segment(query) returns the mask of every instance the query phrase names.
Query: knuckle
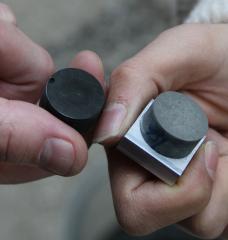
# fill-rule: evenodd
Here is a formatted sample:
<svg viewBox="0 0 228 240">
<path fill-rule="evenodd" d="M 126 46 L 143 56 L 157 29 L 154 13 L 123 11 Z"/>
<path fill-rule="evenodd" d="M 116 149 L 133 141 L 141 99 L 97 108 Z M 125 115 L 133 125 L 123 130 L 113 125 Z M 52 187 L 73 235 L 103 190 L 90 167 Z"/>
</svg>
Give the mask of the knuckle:
<svg viewBox="0 0 228 240">
<path fill-rule="evenodd" d="M 115 69 L 111 75 L 111 81 L 112 83 L 118 81 L 124 81 L 134 79 L 138 71 L 136 69 L 134 65 L 131 61 L 128 60 Z"/>
<path fill-rule="evenodd" d="M 121 193 L 121 194 L 115 203 L 115 208 L 118 221 L 120 225 L 123 229 L 126 232 L 131 235 L 141 235 L 142 232 L 141 227 L 139 223 L 139 219 L 137 206 L 136 206 L 134 197 L 133 196 L 131 193 Z"/>
<path fill-rule="evenodd" d="M 142 207 L 142 203 L 140 202 L 140 198 L 137 198 L 136 194 L 132 193 L 124 193 L 126 194 L 121 194 L 122 196 L 119 195 L 119 199 L 117 199 L 117 203 L 114 204 L 118 221 L 123 230 L 130 235 L 135 236 L 143 236 L 151 233 L 159 229 L 160 227 L 155 220 L 153 215 L 149 217 L 149 221 L 145 220 L 148 219 L 148 213 L 147 208 Z"/>
<path fill-rule="evenodd" d="M 197 188 L 194 192 L 193 190 L 192 198 L 192 202 L 196 205 L 197 203 L 200 207 L 201 204 L 202 207 L 206 206 L 210 199 L 210 194 L 211 196 L 209 189 L 206 187 L 201 187 Z"/>
<path fill-rule="evenodd" d="M 54 64 L 50 56 L 45 50 L 41 49 L 41 55 L 39 63 L 37 62 L 38 65 L 36 67 L 29 75 L 31 75 L 32 76 L 28 76 L 28 81 L 30 81 L 30 86 L 29 90 L 34 97 L 35 102 L 36 101 L 38 97 L 39 98 L 44 86 L 54 71 Z M 36 73 L 37 71 L 37 75 Z"/>
<path fill-rule="evenodd" d="M 140 74 L 140 70 L 136 67 L 134 62 L 132 60 L 128 60 L 117 68 L 115 69 L 111 75 L 110 86 L 110 92 L 108 101 L 111 102 L 115 102 L 120 103 L 126 106 L 130 105 L 130 100 L 132 97 L 132 92 L 136 92 L 136 89 L 140 89 L 141 84 L 140 83 L 140 78 L 141 80 Z M 133 89 L 134 91 L 131 90 Z"/>
<path fill-rule="evenodd" d="M 199 183 L 196 185 L 194 184 L 189 186 L 186 190 L 183 196 L 185 196 L 187 205 L 188 205 L 193 208 L 196 213 L 207 205 L 210 199 L 211 193 L 210 188 L 202 184 L 201 186 Z"/>
<path fill-rule="evenodd" d="M 46 50 L 45 50 L 41 48 L 40 51 L 41 51 L 41 55 L 39 65 L 36 70 L 40 72 L 40 78 L 42 78 L 42 80 L 47 80 L 51 75 L 52 73 L 53 75 L 54 69 L 54 64 L 51 57 Z"/>
</svg>

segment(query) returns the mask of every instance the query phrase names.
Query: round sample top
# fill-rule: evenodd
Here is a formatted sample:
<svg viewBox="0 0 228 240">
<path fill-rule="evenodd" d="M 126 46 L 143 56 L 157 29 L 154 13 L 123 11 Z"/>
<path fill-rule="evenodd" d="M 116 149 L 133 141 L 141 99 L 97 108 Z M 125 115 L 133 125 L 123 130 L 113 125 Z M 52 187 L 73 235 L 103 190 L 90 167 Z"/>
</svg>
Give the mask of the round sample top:
<svg viewBox="0 0 228 240">
<path fill-rule="evenodd" d="M 195 102 L 189 97 L 181 93 L 169 91 L 161 94 L 157 97 L 148 111 L 144 115 L 141 124 L 141 129 L 143 136 L 146 141 L 154 150 L 163 155 L 172 158 L 182 158 L 187 156 L 194 148 L 201 139 L 207 134 L 208 128 L 208 121 L 205 114 L 196 102 Z"/>
<path fill-rule="evenodd" d="M 156 120 L 162 129 L 168 134 L 173 137 L 182 141 L 190 142 L 198 141 L 207 134 L 208 127 L 207 118 L 205 114 L 198 105 L 189 97 L 183 94 L 176 92 L 165 92 L 157 97 L 153 105 L 153 110 L 154 116 Z"/>
<path fill-rule="evenodd" d="M 89 131 L 95 123 L 101 112 L 105 102 L 105 97 L 103 89 L 97 79 L 90 74 L 80 69 L 66 68 L 55 73 L 48 82 L 40 104 L 43 107 L 57 117 L 74 128 L 78 131 L 83 133 Z"/>
</svg>

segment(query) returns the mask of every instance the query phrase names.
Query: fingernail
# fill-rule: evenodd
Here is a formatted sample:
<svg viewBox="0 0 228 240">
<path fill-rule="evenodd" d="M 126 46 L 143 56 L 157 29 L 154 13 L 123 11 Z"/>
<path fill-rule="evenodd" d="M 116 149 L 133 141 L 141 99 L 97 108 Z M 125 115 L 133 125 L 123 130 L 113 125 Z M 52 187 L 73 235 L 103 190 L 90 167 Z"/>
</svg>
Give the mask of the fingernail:
<svg viewBox="0 0 228 240">
<path fill-rule="evenodd" d="M 5 4 L 1 3 L 0 4 L 0 19 L 6 21 L 10 23 L 16 24 L 16 20 L 15 16 L 9 6 Z"/>
<path fill-rule="evenodd" d="M 216 143 L 210 141 L 206 143 L 205 148 L 205 158 L 206 168 L 208 173 L 212 180 L 216 179 L 215 178 L 215 175 L 217 167 L 218 157 L 218 151 Z"/>
<path fill-rule="evenodd" d="M 72 144 L 64 140 L 55 138 L 53 138 L 45 140 L 43 147 L 40 154 L 39 161 L 41 167 L 55 174 L 64 176 L 68 174 L 72 168 L 75 158 L 75 152 Z"/>
<path fill-rule="evenodd" d="M 100 143 L 111 138 L 118 136 L 120 133 L 122 124 L 127 115 L 127 111 L 126 107 L 122 104 L 118 103 L 110 103 L 104 110 L 98 127 L 96 131 L 95 136 L 93 141 L 96 143 Z"/>
</svg>

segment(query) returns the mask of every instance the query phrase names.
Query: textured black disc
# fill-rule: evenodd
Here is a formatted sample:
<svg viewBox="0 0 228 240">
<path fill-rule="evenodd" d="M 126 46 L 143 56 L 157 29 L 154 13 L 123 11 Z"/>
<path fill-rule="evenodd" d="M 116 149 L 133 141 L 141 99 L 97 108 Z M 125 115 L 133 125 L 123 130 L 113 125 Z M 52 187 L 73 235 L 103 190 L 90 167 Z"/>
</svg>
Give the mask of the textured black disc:
<svg viewBox="0 0 228 240">
<path fill-rule="evenodd" d="M 101 112 L 105 102 L 105 97 L 103 89 L 97 79 L 90 74 L 84 71 L 79 69 L 68 68 L 59 71 L 54 74 L 48 82 L 44 93 L 42 97 L 40 102 L 40 106 L 44 108 L 60 119 L 74 128 L 78 131 L 82 133 L 86 133 L 95 125 L 98 118 Z"/>
<path fill-rule="evenodd" d="M 151 107 L 143 117 L 143 121 L 141 123 L 141 130 L 144 137 L 148 144 L 152 147 L 159 153 L 172 158 L 181 158 L 187 156 L 193 149 L 200 140 L 206 135 L 208 128 L 208 122 L 207 118 L 205 114 L 199 106 L 189 97 L 183 94 L 177 92 L 173 92 L 169 91 L 162 94 L 157 97 Z"/>
</svg>

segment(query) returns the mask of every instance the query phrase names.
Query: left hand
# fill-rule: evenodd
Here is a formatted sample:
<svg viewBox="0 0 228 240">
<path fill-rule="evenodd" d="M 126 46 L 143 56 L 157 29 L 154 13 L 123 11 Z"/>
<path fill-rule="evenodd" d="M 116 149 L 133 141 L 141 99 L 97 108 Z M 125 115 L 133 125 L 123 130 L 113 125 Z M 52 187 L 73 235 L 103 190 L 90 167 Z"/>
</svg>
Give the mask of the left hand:
<svg viewBox="0 0 228 240">
<path fill-rule="evenodd" d="M 228 190 L 227 186 L 228 178 L 228 81 L 228 30 L 227 25 L 214 25 L 186 24 L 166 31 L 140 52 L 119 66 L 113 73 L 111 79 L 107 104 L 98 127 L 95 141 L 102 143 L 106 146 L 109 160 L 109 169 L 115 209 L 120 223 L 127 232 L 138 235 L 148 234 L 159 229 L 171 224 L 178 223 L 194 234 L 206 238 L 214 238 L 220 236 L 228 226 Z M 127 157 L 110 147 L 110 144 L 115 144 L 133 123 L 139 114 L 149 101 L 160 93 L 171 90 L 180 91 L 191 96 L 194 100 L 198 102 L 209 118 L 210 128 L 207 141 L 209 141 L 197 154 L 185 173 L 178 181 L 176 185 L 171 187 L 160 181 Z"/>
<path fill-rule="evenodd" d="M 55 174 L 66 176 L 71 176 L 80 172 L 86 164 L 87 158 L 87 145 L 81 135 L 74 129 L 68 126 L 53 116 L 48 112 L 36 105 L 37 102 L 41 96 L 43 89 L 47 81 L 54 71 L 54 66 L 53 61 L 47 51 L 27 37 L 16 25 L 16 18 L 8 6 L 4 4 L 0 3 L 0 131 L 1 135 L 0 142 L 0 184 L 11 184 L 31 181 L 39 179 Z M 88 51 L 84 51 L 75 56 L 69 67 L 80 68 L 94 75 L 104 87 L 104 78 L 103 67 L 100 59 L 95 53 Z"/>
</svg>

